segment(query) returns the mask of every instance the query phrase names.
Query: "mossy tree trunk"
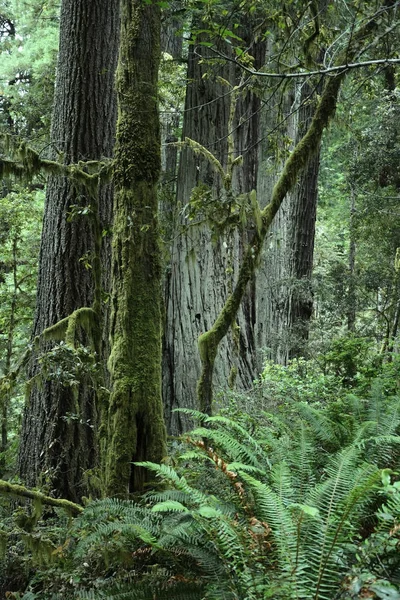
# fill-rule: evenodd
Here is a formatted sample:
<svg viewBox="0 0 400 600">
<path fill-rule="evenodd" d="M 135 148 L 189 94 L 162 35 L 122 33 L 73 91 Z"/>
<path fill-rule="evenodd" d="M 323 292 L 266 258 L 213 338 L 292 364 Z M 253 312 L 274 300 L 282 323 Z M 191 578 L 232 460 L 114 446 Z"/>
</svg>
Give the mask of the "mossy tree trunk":
<svg viewBox="0 0 400 600">
<path fill-rule="evenodd" d="M 157 214 L 157 184 L 160 172 L 160 141 L 157 99 L 157 87 L 160 52 L 160 8 L 155 4 L 148 5 L 142 0 L 121 0 L 121 33 L 119 63 L 117 73 L 118 112 L 114 183 L 115 187 L 112 263 L 111 350 L 109 365 L 112 381 L 112 392 L 109 411 L 109 438 L 105 460 L 107 494 L 122 495 L 143 489 L 147 476 L 146 471 L 135 466 L 132 462 L 143 460 L 160 461 L 165 455 L 165 428 L 163 418 L 161 388 L 161 279 L 162 275 L 159 233 Z"/>
<path fill-rule="evenodd" d="M 111 157 L 115 138 L 116 100 L 114 81 L 118 50 L 119 0 L 63 0 L 61 9 L 59 54 L 51 137 L 52 145 L 52 158 L 60 158 L 60 151 L 66 164 Z M 95 434 L 98 410 L 96 395 L 89 382 L 82 382 L 75 395 L 70 387 L 62 386 L 53 379 L 32 390 L 24 414 L 19 457 L 19 474 L 30 487 L 46 483 L 54 493 L 76 501 L 87 491 L 82 484 L 82 472 L 95 466 L 97 459 Z M 99 291 L 99 257 L 94 251 L 99 240 L 91 219 L 81 215 L 70 222 L 67 217 L 72 205 L 95 208 L 92 199 L 84 189 L 77 189 L 69 179 L 51 175 L 48 181 L 39 265 L 37 304 L 33 333 L 34 337 L 81 307 L 96 305 L 96 311 L 100 312 Z M 98 206 L 102 227 L 108 227 L 111 217 L 112 198 L 110 186 L 99 191 Z M 31 376 L 37 374 L 39 367 L 35 361 L 31 370 Z M 43 351 L 49 348 L 48 344 L 41 347 Z M 93 297 L 96 286 L 97 298 Z"/>
</svg>

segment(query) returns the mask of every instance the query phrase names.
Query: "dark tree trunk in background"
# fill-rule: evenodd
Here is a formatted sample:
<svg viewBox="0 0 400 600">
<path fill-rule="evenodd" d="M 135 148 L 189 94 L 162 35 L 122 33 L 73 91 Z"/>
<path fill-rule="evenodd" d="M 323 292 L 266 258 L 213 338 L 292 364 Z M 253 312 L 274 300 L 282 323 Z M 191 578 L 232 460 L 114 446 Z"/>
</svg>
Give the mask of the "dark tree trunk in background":
<svg viewBox="0 0 400 600">
<path fill-rule="evenodd" d="M 190 426 L 187 417 L 179 413 L 172 413 L 173 409 L 181 407 L 197 408 L 196 388 L 201 368 L 197 338 L 213 324 L 222 307 L 235 279 L 242 246 L 241 236 L 247 237 L 247 232 L 225 233 L 215 241 L 207 223 L 192 227 L 186 217 L 181 215 L 171 250 L 171 263 L 166 289 L 166 324 L 163 379 L 165 412 L 168 430 L 175 435 Z M 230 107 L 233 96 L 229 87 L 221 83 L 220 77 L 236 86 L 240 76 L 231 63 L 209 65 L 201 61 L 203 55 L 209 55 L 206 47 L 196 44 L 189 47 L 188 79 L 182 139 L 190 138 L 203 145 L 226 167 L 228 156 L 228 127 Z M 241 389 L 251 386 L 255 374 L 254 315 L 254 298 L 251 290 L 242 303 L 235 329 L 222 341 L 215 369 L 215 386 L 237 385 Z M 250 92 L 238 99 L 234 125 L 234 154 L 244 156 L 244 164 L 233 180 L 233 192 L 237 194 L 255 189 L 257 180 L 257 141 L 259 133 L 260 98 Z M 181 151 L 177 185 L 177 209 L 183 212 L 191 197 L 193 189 L 201 185 L 207 186 L 214 198 L 220 198 L 224 192 L 221 180 L 205 159 L 186 147 Z M 255 66 L 262 64 L 265 48 L 261 45 L 251 52 L 256 54 Z M 251 32 L 241 31 L 244 38 Z"/>
<path fill-rule="evenodd" d="M 356 234 L 355 227 L 356 205 L 356 195 L 353 186 L 350 186 L 350 209 L 349 232 L 349 251 L 348 274 L 347 308 L 347 326 L 349 333 L 355 333 L 357 303 L 356 286 L 356 274 L 355 270 L 356 264 Z"/>
<path fill-rule="evenodd" d="M 317 201 L 318 195 L 319 149 L 312 157 L 291 193 L 287 195 L 278 212 L 268 236 L 260 269 L 259 284 L 257 291 L 258 304 L 257 323 L 258 344 L 266 349 L 268 357 L 277 363 L 286 364 L 288 360 L 305 354 L 313 305 L 313 296 L 311 279 L 313 260 Z M 294 113 L 288 118 L 286 134 L 295 144 L 304 136 L 311 122 L 315 109 L 315 97 L 310 96 L 312 88 L 303 83 L 300 90 L 293 90 L 292 97 L 288 95 L 285 101 L 287 113 Z M 261 174 L 259 184 L 260 194 L 267 195 L 273 184 L 274 176 L 267 178 Z M 269 156 L 268 148 L 263 148 L 263 156 Z M 269 118 L 268 128 L 273 128 L 274 124 Z"/>
<path fill-rule="evenodd" d="M 64 0 L 61 7 L 60 44 L 51 137 L 53 149 L 62 152 L 65 163 L 112 157 L 116 110 L 114 86 L 119 24 L 119 0 Z M 77 501 L 85 491 L 82 481 L 83 472 L 95 466 L 97 459 L 95 439 L 98 410 L 95 393 L 88 383 L 81 383 L 76 394 L 54 381 L 46 381 L 42 387 L 33 387 L 24 415 L 19 458 L 19 473 L 28 485 L 48 484 L 54 493 Z M 36 314 L 33 335 L 38 336 L 47 328 L 78 309 L 92 304 L 94 284 L 91 269 L 85 267 L 85 256 L 89 261 L 94 249 L 94 236 L 91 220 L 82 215 L 68 223 L 67 218 L 71 205 L 85 206 L 91 203 L 85 189 L 77 189 L 67 178 L 51 177 L 48 181 L 39 268 Z M 99 206 L 102 226 L 107 228 L 111 218 L 112 194 L 110 186 L 100 191 Z M 36 364 L 30 375 L 38 373 Z"/>
<path fill-rule="evenodd" d="M 290 206 L 289 217 L 289 237 L 288 241 L 289 263 L 289 277 L 292 283 L 289 298 L 289 312 L 288 325 L 290 341 L 288 351 L 289 359 L 305 355 L 307 351 L 307 345 L 310 324 L 313 308 L 313 293 L 311 280 L 313 267 L 316 215 L 318 196 L 318 179 L 320 160 L 320 151 L 319 148 L 310 160 L 295 189 Z M 302 89 L 301 100 L 302 105 L 299 111 L 296 142 L 300 141 L 308 129 L 315 111 L 316 102 L 314 98 L 308 101 L 307 97 L 311 92 L 311 88 L 304 84 Z"/>
<path fill-rule="evenodd" d="M 178 155 L 178 148 L 176 144 L 178 140 L 177 134 L 180 124 L 182 108 L 180 101 L 181 96 L 169 93 L 162 104 L 160 111 L 161 141 L 161 177 L 159 195 L 159 207 L 161 226 L 166 247 L 174 234 L 174 228 L 177 216 L 176 205 L 176 190 Z M 179 64 L 183 59 L 183 43 L 182 20 L 173 15 L 173 10 L 169 11 L 164 10 L 161 31 L 161 46 L 162 58 L 167 64 L 171 59 Z"/>
</svg>

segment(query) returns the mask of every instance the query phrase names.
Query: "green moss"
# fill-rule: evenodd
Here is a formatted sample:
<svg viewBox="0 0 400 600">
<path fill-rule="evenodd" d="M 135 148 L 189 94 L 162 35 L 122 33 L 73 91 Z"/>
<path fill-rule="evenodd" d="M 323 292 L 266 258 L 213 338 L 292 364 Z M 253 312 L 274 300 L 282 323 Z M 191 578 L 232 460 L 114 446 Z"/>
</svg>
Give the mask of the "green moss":
<svg viewBox="0 0 400 600">
<path fill-rule="evenodd" d="M 222 181 L 225 181 L 225 186 L 227 185 L 226 180 L 228 176 L 231 181 L 231 174 L 225 174 L 224 170 L 219 160 L 208 150 L 202 145 L 191 138 L 185 137 L 185 144 L 196 154 L 198 154 L 204 157 L 218 174 L 221 176 Z"/>
<path fill-rule="evenodd" d="M 97 196 L 99 183 L 109 181 L 112 173 L 112 165 L 111 161 L 81 161 L 76 165 L 66 165 L 60 162 L 41 158 L 39 153 L 33 149 L 23 140 L 17 136 L 13 136 L 8 134 L 1 134 L 0 138 L 3 142 L 6 150 L 10 154 L 13 159 L 0 159 L 0 176 L 4 177 L 8 176 L 12 176 L 29 181 L 36 175 L 42 172 L 48 175 L 69 177 L 78 184 L 84 187 L 89 194 L 93 196 Z"/>
<path fill-rule="evenodd" d="M 53 498 L 46 495 L 38 491 L 27 488 L 25 486 L 9 483 L 8 481 L 0 480 L 0 494 L 9 495 L 19 498 L 28 498 L 46 505 L 63 508 L 68 514 L 76 515 L 83 511 L 83 507 L 68 500 Z"/>
<path fill-rule="evenodd" d="M 237 378 L 238 370 L 236 366 L 232 366 L 231 370 L 230 371 L 228 382 L 228 387 L 233 390 L 235 386 L 236 378 Z"/>
<path fill-rule="evenodd" d="M 156 187 L 160 172 L 160 145 L 157 106 L 157 84 L 159 53 L 160 12 L 157 6 L 144 7 L 140 1 L 123 0 L 122 7 L 120 58 L 117 74 L 117 86 L 119 109 L 114 168 L 115 197 L 112 251 L 111 350 L 108 364 L 112 382 L 107 424 L 108 438 L 104 459 L 107 494 L 125 495 L 130 492 L 143 489 L 149 476 L 143 469 L 133 465 L 134 461 L 149 460 L 158 462 L 164 458 L 166 435 L 162 412 L 161 383 L 161 348 L 162 342 L 161 319 L 161 255 L 157 214 L 158 204 Z"/>
<path fill-rule="evenodd" d="M 78 327 L 82 327 L 92 342 L 93 340 L 93 332 L 96 327 L 96 321 L 98 317 L 97 313 L 90 307 L 82 307 L 73 312 L 72 314 L 53 325 L 45 329 L 42 333 L 41 338 L 47 341 L 58 341 L 65 340 L 66 343 L 74 347 L 76 342 L 76 333 Z"/>
<path fill-rule="evenodd" d="M 109 411 L 109 441 L 107 449 L 107 478 L 109 491 L 123 493 L 136 484 L 132 483 L 131 462 L 138 453 L 144 452 L 147 460 L 161 460 L 165 454 L 165 433 L 162 415 L 161 386 L 161 259 L 158 241 L 159 234 L 155 213 L 157 209 L 157 200 L 154 187 L 138 182 L 135 192 L 128 190 L 117 192 L 116 203 L 120 208 L 115 214 L 113 248 L 114 263 L 113 276 L 113 312 L 111 317 L 113 324 L 109 369 L 113 382 Z M 134 213 L 137 215 L 131 221 L 126 218 Z M 138 210 L 143 205 L 147 206 L 147 210 Z"/>
</svg>

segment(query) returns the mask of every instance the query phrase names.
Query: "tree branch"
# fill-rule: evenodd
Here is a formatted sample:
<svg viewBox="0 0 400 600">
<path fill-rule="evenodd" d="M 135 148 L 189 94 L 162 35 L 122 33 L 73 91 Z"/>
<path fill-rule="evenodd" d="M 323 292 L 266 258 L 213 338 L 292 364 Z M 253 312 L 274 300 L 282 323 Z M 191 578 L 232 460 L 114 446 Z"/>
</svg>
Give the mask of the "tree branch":
<svg viewBox="0 0 400 600">
<path fill-rule="evenodd" d="M 75 515 L 80 514 L 84 509 L 82 506 L 65 499 L 59 499 L 48 496 L 40 492 L 25 487 L 21 485 L 13 484 L 3 480 L 0 480 L 0 494 L 8 495 L 27 498 L 39 501 L 46 505 L 64 509 L 69 513 Z"/>
<path fill-rule="evenodd" d="M 338 65 L 317 70 L 309 71 L 303 71 L 292 73 L 279 73 L 258 71 L 250 68 L 240 62 L 235 58 L 230 57 L 212 48 L 213 52 L 225 60 L 232 62 L 237 66 L 248 73 L 253 76 L 269 78 L 289 79 L 304 78 L 316 75 L 335 74 L 342 73 L 357 68 L 372 66 L 383 65 L 387 66 L 389 65 L 400 64 L 400 59 L 393 59 L 389 58 L 372 60 Z"/>
</svg>

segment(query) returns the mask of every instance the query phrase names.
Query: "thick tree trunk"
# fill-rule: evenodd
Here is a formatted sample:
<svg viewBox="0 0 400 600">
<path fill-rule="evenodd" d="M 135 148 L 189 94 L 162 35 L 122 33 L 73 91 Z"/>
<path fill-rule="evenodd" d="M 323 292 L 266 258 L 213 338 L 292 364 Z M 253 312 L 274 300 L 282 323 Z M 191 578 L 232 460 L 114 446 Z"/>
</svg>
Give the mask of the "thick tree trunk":
<svg viewBox="0 0 400 600">
<path fill-rule="evenodd" d="M 171 266 L 166 288 L 166 323 L 164 365 L 164 403 L 168 430 L 176 435 L 189 427 L 190 421 L 185 415 L 171 411 L 176 408 L 187 407 L 197 409 L 196 385 L 202 370 L 197 342 L 200 334 L 208 330 L 217 317 L 233 285 L 247 232 L 225 233 L 216 239 L 206 222 L 193 227 L 187 217 L 187 207 L 195 187 L 206 186 L 215 200 L 220 201 L 224 193 L 220 176 L 215 173 L 207 160 L 186 146 L 181 153 L 177 186 L 177 205 L 182 215 L 176 231 L 171 253 Z M 239 82 L 238 74 L 230 63 L 211 66 L 202 61 L 202 55 L 209 53 L 203 45 L 189 47 L 188 80 L 182 138 L 193 139 L 209 150 L 225 168 L 228 162 L 228 133 L 234 136 L 234 156 L 244 155 L 244 167 L 234 175 L 233 194 L 248 192 L 256 188 L 257 174 L 257 146 L 260 98 L 249 92 L 237 101 L 235 118 L 233 124 L 234 134 L 229 128 L 231 102 L 236 101 L 231 87 L 220 82 L 223 78 L 233 86 Z M 242 389 L 251 386 L 255 373 L 255 354 L 253 325 L 254 317 L 254 299 L 251 292 L 244 299 L 235 325 L 221 345 L 220 353 L 215 366 L 215 381 L 218 386 L 236 385 Z M 262 63 L 265 48 L 262 43 L 256 52 L 256 66 Z"/>
<path fill-rule="evenodd" d="M 286 161 L 281 174 L 272 191 L 271 200 L 259 215 L 259 223 L 250 242 L 246 248 L 235 285 L 212 327 L 199 337 L 199 348 L 202 365 L 202 370 L 198 386 L 198 398 L 199 406 L 206 409 L 211 406 L 212 396 L 212 379 L 215 360 L 218 355 L 219 346 L 234 322 L 248 285 L 254 276 L 260 259 L 265 239 L 270 229 L 271 225 L 285 198 L 293 189 L 300 175 L 308 165 L 311 158 L 319 148 L 323 131 L 334 114 L 341 83 L 344 77 L 344 73 L 340 73 L 327 81 L 309 128 L 304 136 L 296 145 Z"/>
<path fill-rule="evenodd" d="M 51 137 L 54 155 L 61 151 L 64 162 L 69 163 L 112 156 L 116 110 L 114 83 L 118 38 L 118 0 L 87 0 L 83 2 L 64 0 L 61 7 L 60 45 Z M 24 417 L 19 458 L 19 473 L 28 485 L 47 484 L 56 494 L 77 501 L 85 490 L 82 481 L 83 472 L 96 464 L 95 435 L 98 411 L 95 393 L 88 383 L 82 382 L 75 396 L 70 388 L 49 380 L 32 390 Z M 75 310 L 92 304 L 94 285 L 92 270 L 86 263 L 92 261 L 95 244 L 92 221 L 80 215 L 70 223 L 67 218 L 72 205 L 87 206 L 93 203 L 85 190 L 78 189 L 67 178 L 51 177 L 48 181 L 39 268 L 37 306 L 33 335 L 38 336 L 48 327 L 69 315 Z M 100 190 L 99 207 L 102 226 L 108 227 L 111 215 L 111 188 Z M 39 372 L 37 362 L 32 369 L 32 376 Z"/>
<path fill-rule="evenodd" d="M 258 278 L 258 296 L 262 299 L 258 316 L 258 343 L 267 349 L 267 356 L 278 363 L 286 364 L 289 359 L 303 355 L 306 351 L 310 321 L 312 313 L 313 297 L 311 280 L 313 259 L 317 200 L 318 194 L 319 149 L 317 149 L 290 194 L 285 198 L 268 235 L 268 240 L 263 255 L 261 270 L 264 274 L 264 279 Z M 292 102 L 288 102 L 288 113 L 294 112 L 288 120 L 287 135 L 296 144 L 301 140 L 310 125 L 315 109 L 315 99 L 309 98 L 312 90 L 309 86 L 302 84 L 301 91 L 293 94 Z M 267 191 L 272 182 L 265 178 L 260 184 L 260 189 Z M 267 282 L 267 287 L 262 287 L 262 281 Z"/>
<path fill-rule="evenodd" d="M 161 384 L 162 333 L 161 328 L 161 291 L 162 277 L 158 212 L 157 185 L 160 172 L 160 138 L 157 96 L 158 71 L 160 55 L 160 9 L 154 4 L 148 6 L 141 0 L 122 0 L 120 56 L 117 75 L 118 115 L 114 178 L 115 190 L 112 265 L 111 350 L 109 365 L 112 381 L 112 391 L 109 414 L 109 440 L 106 458 L 107 493 L 125 496 L 129 492 L 142 490 L 149 473 L 133 462 L 147 460 L 159 463 L 165 455 L 165 428 L 163 420 Z"/>
</svg>

